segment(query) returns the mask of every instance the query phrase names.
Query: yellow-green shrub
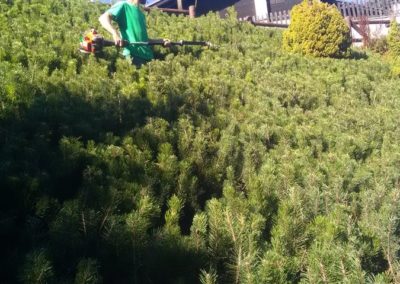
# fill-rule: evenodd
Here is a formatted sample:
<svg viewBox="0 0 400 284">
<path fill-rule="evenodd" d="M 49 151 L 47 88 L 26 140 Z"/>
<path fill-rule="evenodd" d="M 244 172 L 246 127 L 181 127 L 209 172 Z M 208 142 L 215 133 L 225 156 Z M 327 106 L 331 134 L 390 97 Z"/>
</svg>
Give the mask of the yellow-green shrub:
<svg viewBox="0 0 400 284">
<path fill-rule="evenodd" d="M 388 43 L 389 51 L 392 56 L 396 56 L 399 57 L 400 55 L 400 30 L 399 26 L 396 21 L 392 21 L 390 26 L 389 33 L 387 39 Z"/>
<path fill-rule="evenodd" d="M 400 77 L 400 56 L 390 56 L 389 58 L 391 67 L 391 71 L 392 75 L 397 76 L 395 77 Z"/>
<path fill-rule="evenodd" d="M 331 6 L 316 0 L 309 1 L 305 0 L 300 4 L 295 6 L 291 12 L 291 22 L 288 29 L 284 32 L 283 39 L 283 46 L 285 50 L 298 53 L 320 57 L 338 57 L 343 55 L 347 50 L 351 43 L 349 29 L 343 18 L 335 6 Z"/>
<path fill-rule="evenodd" d="M 400 76 L 400 29 L 398 24 L 396 21 L 392 21 L 391 24 L 387 38 L 389 53 L 391 60 L 392 70 L 392 74 L 396 76 Z"/>
</svg>

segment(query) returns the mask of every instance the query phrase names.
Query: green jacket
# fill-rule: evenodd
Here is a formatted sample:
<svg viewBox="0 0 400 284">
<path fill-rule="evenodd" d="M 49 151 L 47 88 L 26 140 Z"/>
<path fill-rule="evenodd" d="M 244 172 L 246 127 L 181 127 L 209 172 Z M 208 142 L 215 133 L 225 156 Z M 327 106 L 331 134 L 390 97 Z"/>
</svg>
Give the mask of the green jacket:
<svg viewBox="0 0 400 284">
<path fill-rule="evenodd" d="M 128 1 L 121 1 L 113 5 L 107 12 L 111 14 L 114 21 L 116 21 L 119 27 L 120 33 L 122 39 L 131 42 L 143 42 L 148 41 L 148 37 L 146 25 L 146 21 L 145 16 L 139 5 L 132 4 Z M 145 60 L 153 60 L 153 52 L 150 46 L 135 46 L 131 45 L 124 48 L 123 55 L 127 57 L 138 57 Z"/>
</svg>

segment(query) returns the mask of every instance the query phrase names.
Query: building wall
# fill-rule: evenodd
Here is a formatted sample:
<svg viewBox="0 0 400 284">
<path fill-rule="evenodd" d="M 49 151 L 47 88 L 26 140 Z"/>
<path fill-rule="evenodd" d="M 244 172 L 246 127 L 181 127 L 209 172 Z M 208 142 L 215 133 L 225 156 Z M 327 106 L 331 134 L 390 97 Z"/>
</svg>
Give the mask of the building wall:
<svg viewBox="0 0 400 284">
<path fill-rule="evenodd" d="M 269 11 L 268 6 L 268 2 L 265 0 L 254 0 L 255 8 L 255 16 L 258 17 L 265 17 L 265 15 L 268 15 Z"/>
<path fill-rule="evenodd" d="M 269 0 L 270 6 L 269 12 L 276 12 L 286 10 L 291 10 L 291 9 L 293 6 L 302 2 L 302 0 Z"/>
<path fill-rule="evenodd" d="M 255 0 L 241 0 L 237 2 L 234 6 L 238 14 L 238 17 L 241 18 L 245 17 L 250 16 L 250 17 L 256 14 Z"/>
<path fill-rule="evenodd" d="M 219 12 L 223 18 L 226 14 L 226 9 L 231 6 L 234 6 L 238 14 L 239 19 L 240 18 L 248 16 L 253 16 L 256 12 L 255 7 L 254 0 L 197 0 L 197 6 L 196 13 L 200 15 L 205 14 L 211 11 L 215 12 Z"/>
</svg>

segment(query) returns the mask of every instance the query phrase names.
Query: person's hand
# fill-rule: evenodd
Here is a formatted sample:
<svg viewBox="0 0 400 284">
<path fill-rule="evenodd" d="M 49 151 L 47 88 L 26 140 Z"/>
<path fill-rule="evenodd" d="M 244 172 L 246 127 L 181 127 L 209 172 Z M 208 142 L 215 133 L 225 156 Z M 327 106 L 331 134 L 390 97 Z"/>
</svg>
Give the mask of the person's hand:
<svg viewBox="0 0 400 284">
<path fill-rule="evenodd" d="M 114 34 L 113 32 L 113 39 L 116 46 L 121 47 L 123 46 L 123 42 L 121 38 L 120 37 L 116 31 Z"/>
<path fill-rule="evenodd" d="M 164 47 L 171 47 L 171 41 L 168 39 L 163 39 L 164 43 L 163 44 Z"/>
</svg>

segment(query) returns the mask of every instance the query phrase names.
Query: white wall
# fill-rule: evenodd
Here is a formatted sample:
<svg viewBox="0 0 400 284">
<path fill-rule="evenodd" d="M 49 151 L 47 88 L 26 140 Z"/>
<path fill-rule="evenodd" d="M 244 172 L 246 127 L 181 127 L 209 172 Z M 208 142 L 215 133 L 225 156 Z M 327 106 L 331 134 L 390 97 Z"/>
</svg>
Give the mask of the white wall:
<svg viewBox="0 0 400 284">
<path fill-rule="evenodd" d="M 266 18 L 266 15 L 268 15 L 267 0 L 254 0 L 256 15 L 256 17 L 261 18 Z"/>
<path fill-rule="evenodd" d="M 397 23 L 400 23 L 400 4 L 394 4 L 392 7 L 393 13 L 396 19 Z"/>
</svg>

